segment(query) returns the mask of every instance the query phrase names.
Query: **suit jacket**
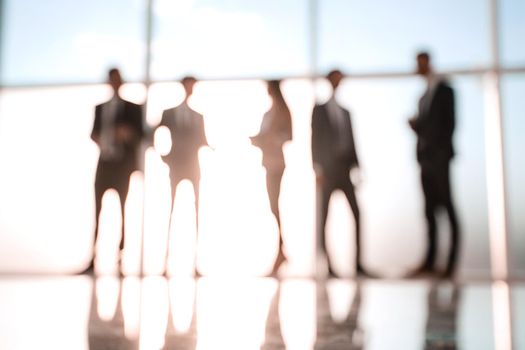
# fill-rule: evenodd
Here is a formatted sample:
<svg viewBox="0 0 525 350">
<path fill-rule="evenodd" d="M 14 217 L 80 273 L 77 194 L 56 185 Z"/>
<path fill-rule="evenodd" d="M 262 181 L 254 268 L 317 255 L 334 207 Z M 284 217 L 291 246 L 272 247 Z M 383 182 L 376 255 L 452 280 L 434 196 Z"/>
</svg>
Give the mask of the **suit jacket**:
<svg viewBox="0 0 525 350">
<path fill-rule="evenodd" d="M 124 162 L 131 166 L 131 171 L 138 169 L 138 154 L 140 143 L 144 134 L 143 125 L 143 120 L 142 116 L 143 112 L 142 106 L 121 99 L 121 105 L 117 108 L 114 122 L 114 126 L 124 125 L 129 127 L 133 132 L 133 137 L 129 142 L 117 144 L 119 156 L 115 161 Z M 95 118 L 93 128 L 91 134 L 91 138 L 95 140 L 96 138 L 100 137 L 102 129 L 102 120 L 103 110 L 110 101 L 95 106 Z"/>
<path fill-rule="evenodd" d="M 342 154 L 339 146 L 340 134 L 339 127 L 333 124 L 328 112 L 327 104 L 317 105 L 313 108 L 312 118 L 312 158 L 314 165 L 320 165 L 324 172 L 330 172 L 335 169 L 339 169 L 343 168 L 348 169 L 359 165 L 353 134 L 352 125 L 349 111 L 341 107 L 344 118 L 345 124 L 344 132 L 347 136 L 347 146 Z"/>
<path fill-rule="evenodd" d="M 444 160 L 450 160 L 454 155 L 454 151 L 452 139 L 455 126 L 455 117 L 454 94 L 453 90 L 446 82 L 441 81 L 431 91 L 427 91 L 420 99 L 418 109 L 418 114 L 413 124 L 413 128 L 417 135 L 417 158 L 420 163 L 423 161 Z"/>
<path fill-rule="evenodd" d="M 205 132 L 203 116 L 195 111 L 191 110 L 188 106 L 182 104 L 174 108 L 168 109 L 164 111 L 159 126 L 165 126 L 170 130 L 172 142 L 172 147 L 169 153 L 161 158 L 171 167 L 175 165 L 194 164 L 198 163 L 198 152 L 201 147 L 208 145 Z M 189 112 L 189 123 L 185 122 L 183 112 L 186 107 Z"/>
</svg>

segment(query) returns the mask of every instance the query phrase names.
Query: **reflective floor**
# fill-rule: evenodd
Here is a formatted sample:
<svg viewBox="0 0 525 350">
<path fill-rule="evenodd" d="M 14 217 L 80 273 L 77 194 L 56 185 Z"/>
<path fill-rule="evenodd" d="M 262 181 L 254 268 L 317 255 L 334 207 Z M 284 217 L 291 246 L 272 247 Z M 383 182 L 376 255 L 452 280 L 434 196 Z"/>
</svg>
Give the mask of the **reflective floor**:
<svg viewBox="0 0 525 350">
<path fill-rule="evenodd" d="M 525 349 L 525 284 L 515 284 L 479 282 L 456 284 L 435 280 L 352 280 L 332 279 L 325 281 L 302 279 L 241 278 L 235 279 L 205 277 L 197 280 L 186 278 L 100 276 L 14 277 L 0 277 L 0 349 L 92 349 L 322 349 Z"/>
</svg>

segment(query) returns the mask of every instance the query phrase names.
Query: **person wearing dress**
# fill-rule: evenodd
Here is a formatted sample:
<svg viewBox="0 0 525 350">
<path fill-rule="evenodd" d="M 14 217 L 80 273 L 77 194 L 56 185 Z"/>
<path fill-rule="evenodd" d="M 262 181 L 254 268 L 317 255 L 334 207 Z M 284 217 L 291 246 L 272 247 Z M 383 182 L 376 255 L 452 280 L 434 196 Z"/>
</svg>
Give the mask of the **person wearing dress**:
<svg viewBox="0 0 525 350">
<path fill-rule="evenodd" d="M 259 133 L 252 138 L 252 143 L 261 149 L 263 156 L 262 163 L 266 170 L 266 180 L 267 188 L 271 210 L 277 221 L 279 229 L 279 240 L 278 253 L 272 271 L 272 275 L 276 275 L 281 265 L 287 260 L 283 250 L 282 230 L 279 209 L 279 198 L 282 178 L 285 168 L 285 161 L 283 151 L 283 145 L 292 139 L 292 127 L 291 114 L 282 94 L 280 87 L 280 81 L 276 80 L 271 80 L 267 82 L 267 90 L 272 102 L 270 109 L 264 114 Z"/>
</svg>

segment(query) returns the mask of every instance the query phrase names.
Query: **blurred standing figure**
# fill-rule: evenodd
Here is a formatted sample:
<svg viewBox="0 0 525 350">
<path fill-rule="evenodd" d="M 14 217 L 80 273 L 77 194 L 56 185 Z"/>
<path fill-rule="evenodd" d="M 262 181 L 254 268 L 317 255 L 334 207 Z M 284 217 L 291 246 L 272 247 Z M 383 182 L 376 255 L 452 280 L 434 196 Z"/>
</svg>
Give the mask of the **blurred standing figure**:
<svg viewBox="0 0 525 350">
<path fill-rule="evenodd" d="M 451 232 L 451 244 L 444 276 L 449 278 L 453 275 L 456 265 L 460 232 L 451 193 L 449 172 L 450 162 L 454 155 L 452 139 L 455 126 L 455 115 L 454 94 L 453 90 L 447 82 L 434 74 L 431 63 L 430 55 L 425 52 L 417 54 L 417 73 L 427 79 L 427 89 L 419 101 L 418 114 L 413 118 L 409 120 L 409 125 L 417 135 L 417 159 L 420 165 L 422 187 L 425 199 L 425 215 L 427 223 L 428 247 L 424 263 L 415 273 L 434 272 L 434 264 L 436 259 L 437 237 L 436 213 L 438 209 L 443 208 L 447 211 Z"/>
<path fill-rule="evenodd" d="M 281 182 L 285 167 L 284 157 L 282 148 L 284 143 L 292 139 L 292 124 L 290 111 L 283 97 L 280 87 L 280 81 L 276 80 L 267 81 L 268 94 L 272 100 L 272 104 L 270 108 L 265 114 L 262 121 L 260 131 L 256 136 L 252 137 L 252 143 L 261 149 L 263 154 L 263 165 L 266 169 L 266 176 L 267 188 L 271 209 L 277 221 L 279 228 L 279 243 L 278 254 L 272 271 L 272 275 L 276 275 L 281 264 L 286 261 L 286 257 L 283 251 L 282 231 L 279 210 L 279 199 Z"/>
<path fill-rule="evenodd" d="M 170 152 L 162 157 L 165 163 L 169 166 L 170 172 L 172 210 L 175 198 L 178 184 L 184 179 L 189 180 L 192 184 L 194 191 L 197 228 L 198 229 L 199 193 L 200 171 L 198 156 L 198 152 L 201 147 L 208 145 L 206 140 L 203 116 L 189 107 L 188 101 L 192 94 L 194 86 L 197 81 L 194 77 L 187 76 L 181 80 L 185 93 L 184 101 L 176 107 L 170 109 L 164 110 L 159 127 L 164 126 L 168 128 L 171 134 L 172 146 Z"/>
<path fill-rule="evenodd" d="M 336 276 L 331 260 L 327 252 L 325 238 L 325 229 L 328 213 L 329 201 L 332 193 L 338 188 L 343 191 L 350 205 L 354 217 L 355 225 L 356 255 L 356 275 L 367 275 L 360 261 L 361 243 L 360 214 L 353 183 L 350 178 L 350 170 L 359 166 L 354 140 L 350 115 L 349 111 L 340 106 L 335 99 L 337 89 L 344 76 L 340 70 L 333 70 L 326 76 L 333 89 L 331 97 L 326 104 L 314 106 L 312 117 L 312 158 L 318 186 L 318 196 L 317 201 L 320 209 L 318 226 L 320 243 L 324 254 L 326 254 L 330 276 Z"/>
<path fill-rule="evenodd" d="M 95 244 L 97 239 L 99 227 L 99 219 L 103 195 L 109 189 L 115 189 L 119 194 L 122 216 L 122 234 L 120 242 L 120 251 L 124 246 L 124 206 L 129 186 L 129 179 L 132 172 L 138 169 L 138 152 L 143 133 L 142 106 L 123 100 L 119 94 L 119 90 L 123 83 L 119 70 L 114 68 L 109 70 L 108 81 L 113 90 L 113 96 L 109 101 L 96 106 L 94 124 L 91 137 L 100 148 L 100 154 L 96 174 L 95 184 L 96 214 Z M 94 259 L 93 257 L 87 270 L 93 270 Z"/>
</svg>

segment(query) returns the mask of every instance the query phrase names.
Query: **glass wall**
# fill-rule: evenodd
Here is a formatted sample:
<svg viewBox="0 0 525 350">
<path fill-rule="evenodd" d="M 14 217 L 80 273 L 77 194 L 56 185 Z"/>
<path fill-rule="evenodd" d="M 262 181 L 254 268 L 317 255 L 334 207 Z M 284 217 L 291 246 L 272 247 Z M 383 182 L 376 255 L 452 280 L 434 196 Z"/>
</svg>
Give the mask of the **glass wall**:
<svg viewBox="0 0 525 350">
<path fill-rule="evenodd" d="M 367 72 L 410 71 L 414 69 L 412 59 L 415 52 L 422 49 L 429 50 L 435 54 L 436 66 L 442 69 L 472 68 L 487 65 L 490 60 L 490 31 L 489 1 L 481 1 L 471 0 L 458 2 L 453 0 L 439 1 L 417 1 L 405 0 L 392 2 L 387 0 L 369 2 L 356 0 L 346 1 L 329 0 L 318 2 L 319 10 L 318 18 L 319 24 L 319 66 L 323 72 L 336 66 L 344 69 L 351 73 Z M 464 24 L 468 18 L 468 25 Z"/>
<path fill-rule="evenodd" d="M 248 0 L 209 1 L 211 0 L 183 1 L 157 0 L 154 7 L 155 23 L 154 32 L 152 74 L 155 79 L 168 79 L 179 78 L 185 74 L 195 74 L 202 78 L 242 77 L 246 76 L 261 77 L 292 75 L 305 75 L 308 71 L 308 2 L 301 0 L 270 0 L 264 1 Z"/>
<path fill-rule="evenodd" d="M 499 27 L 501 43 L 500 49 L 502 62 L 505 66 L 516 67 L 523 67 L 525 63 L 525 48 L 520 43 L 525 34 L 525 23 L 523 19 L 525 15 L 525 2 L 518 0 L 500 0 L 500 16 L 499 20 L 501 24 L 500 29 Z"/>
<path fill-rule="evenodd" d="M 140 80 L 144 78 L 145 47 L 144 38 L 145 2 L 141 0 L 123 0 L 111 1 L 97 0 L 86 2 L 80 1 L 54 0 L 46 1 L 22 0 L 12 1 L 3 1 L 2 21 L 2 48 L 0 52 L 1 71 L 1 85 L 19 85 L 69 83 L 105 82 L 107 69 L 117 64 L 129 80 Z"/>
<path fill-rule="evenodd" d="M 277 233 L 267 200 L 260 151 L 248 141 L 257 132 L 269 102 L 262 79 L 284 77 L 283 92 L 293 114 L 294 139 L 285 148 L 287 168 L 284 176 L 281 203 L 284 234 L 293 274 L 311 274 L 314 252 L 315 190 L 310 151 L 310 120 L 313 103 L 327 100 L 330 88 L 310 72 L 321 75 L 335 66 L 351 74 L 368 73 L 379 75 L 377 79 L 346 79 L 336 98 L 352 112 L 358 151 L 362 165 L 362 182 L 357 190 L 364 218 L 364 263 L 381 274 L 396 275 L 416 266 L 422 257 L 425 241 L 423 211 L 414 136 L 405 122 L 414 114 L 417 101 L 425 88 L 422 80 L 406 73 L 414 70 L 414 53 L 421 49 L 431 50 L 438 72 L 465 71 L 449 77 L 457 95 L 457 126 L 454 140 L 457 153 L 452 166 L 453 188 L 463 231 L 461 266 L 465 275 L 490 275 L 485 138 L 486 97 L 481 73 L 491 68 L 490 2 L 470 0 L 461 2 L 404 0 L 399 2 L 325 1 L 156 0 L 152 2 L 151 66 L 146 67 L 147 0 L 105 2 L 4 0 L 1 16 L 0 85 L 0 271 L 77 271 L 88 258 L 93 228 L 93 183 L 98 151 L 89 138 L 93 120 L 93 107 L 109 98 L 109 88 L 101 85 L 110 66 L 119 66 L 126 80 L 140 83 L 124 85 L 124 95 L 133 102 L 147 103 L 146 124 L 154 130 L 164 109 L 180 104 L 184 92 L 178 83 L 165 83 L 191 73 L 201 80 L 190 103 L 204 115 L 210 148 L 201 149 L 202 185 L 202 232 L 197 243 L 189 233 L 174 236 L 186 245 L 196 245 L 212 259 L 200 262 L 204 271 L 236 269 L 235 262 L 250 257 L 261 246 L 258 263 L 243 267 L 255 274 L 264 273 L 274 256 Z M 523 73 L 503 75 L 502 90 L 507 168 L 511 268 L 514 276 L 525 274 L 523 222 L 519 214 L 524 205 L 519 185 L 524 171 L 519 154 L 522 110 Z M 148 272 L 157 273 L 161 265 L 155 261 L 154 246 L 167 243 L 169 187 L 167 170 L 154 147 L 145 148 L 144 178 L 137 178 L 136 192 L 145 185 L 144 240 Z M 501 67 L 525 71 L 525 52 L 519 44 L 524 28 L 520 15 L 525 10 L 519 0 L 499 0 L 499 29 Z M 336 253 L 339 271 L 351 273 L 353 249 L 349 208 L 339 192 L 334 194 L 328 225 L 329 246 Z M 179 213 L 191 213 L 192 190 L 184 181 Z M 221 240 L 232 261 L 222 260 L 210 253 Z M 154 82 L 149 88 L 141 83 L 149 69 Z M 235 244 L 248 246 L 242 253 Z M 141 208 L 141 199 L 130 207 Z M 193 229 L 181 225 L 178 232 Z M 400 72 L 400 78 L 387 78 Z M 447 245 L 446 234 L 440 244 Z M 32 258 L 18 261 L 21 256 Z"/>
<path fill-rule="evenodd" d="M 502 81 L 504 120 L 505 146 L 507 190 L 508 197 L 510 250 L 511 262 L 511 266 L 516 276 L 525 276 L 525 219 L 522 213 L 525 206 L 525 190 L 523 186 L 523 179 L 525 179 L 525 161 L 522 154 L 525 144 L 523 137 L 523 130 L 525 130 L 525 121 L 524 117 L 525 109 L 525 101 L 523 97 L 525 90 L 525 75 L 522 74 L 518 75 L 505 75 Z"/>
</svg>

